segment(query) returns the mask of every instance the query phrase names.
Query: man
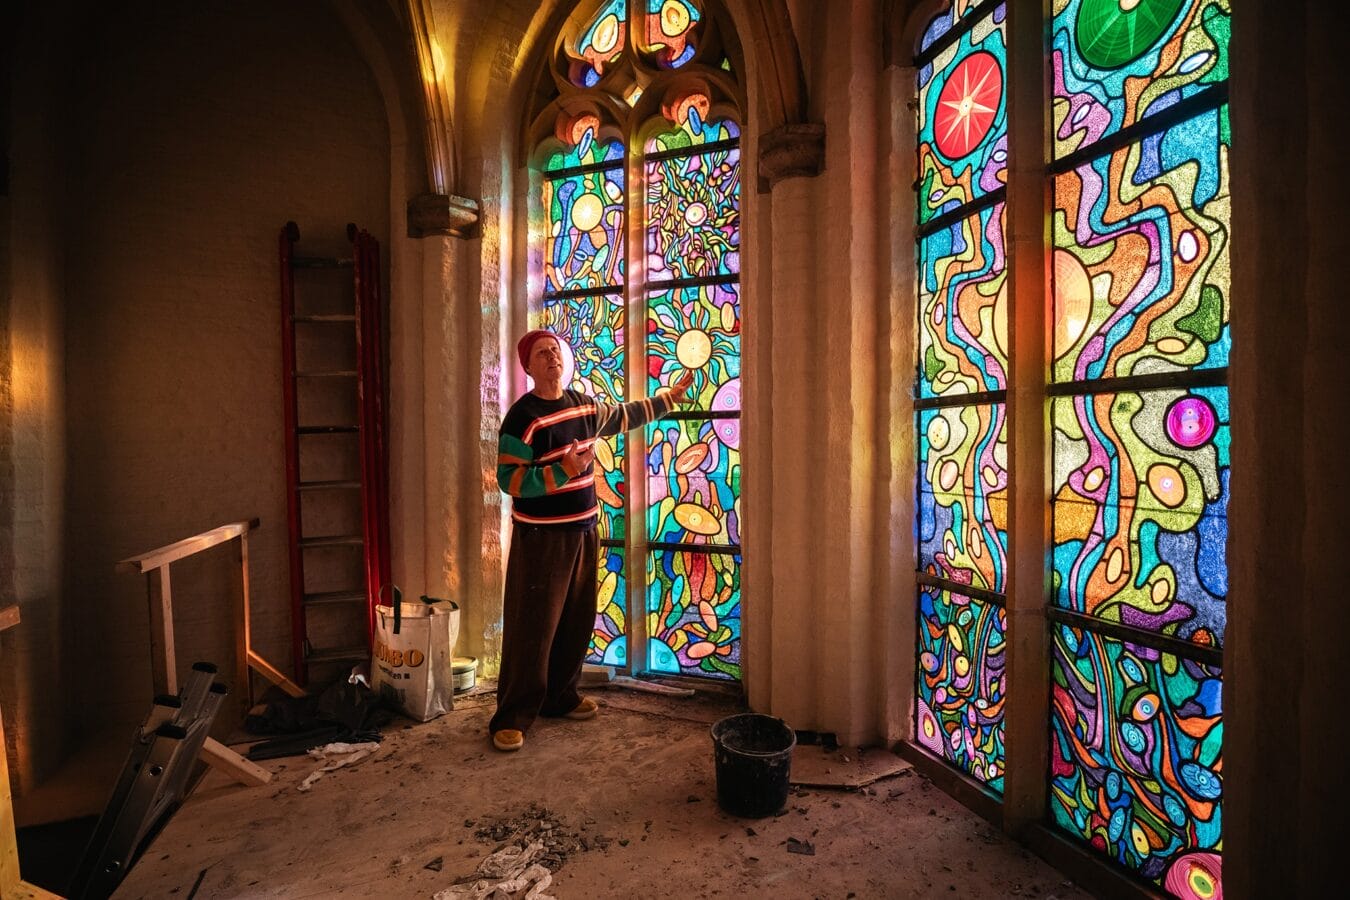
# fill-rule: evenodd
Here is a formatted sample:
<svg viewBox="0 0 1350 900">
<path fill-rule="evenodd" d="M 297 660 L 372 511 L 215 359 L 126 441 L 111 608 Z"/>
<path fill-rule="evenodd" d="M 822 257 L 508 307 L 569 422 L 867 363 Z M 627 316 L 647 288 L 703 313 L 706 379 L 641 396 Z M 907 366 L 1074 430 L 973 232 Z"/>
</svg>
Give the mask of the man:
<svg viewBox="0 0 1350 900">
<path fill-rule="evenodd" d="M 533 389 L 514 403 L 503 420 L 499 437 L 498 484 L 513 500 L 513 529 L 504 594 L 503 648 L 495 714 L 489 726 L 495 748 L 511 752 L 523 747 L 524 733 L 538 715 L 587 720 L 596 714 L 597 703 L 578 694 L 577 685 L 595 621 L 598 568 L 597 506 L 592 465 L 595 439 L 637 428 L 668 413 L 685 395 L 694 379 L 687 370 L 668 392 L 614 407 L 562 386 L 563 354 L 558 338 L 550 332 L 534 329 L 523 336 L 517 346 L 519 362 L 535 383 Z"/>
</svg>

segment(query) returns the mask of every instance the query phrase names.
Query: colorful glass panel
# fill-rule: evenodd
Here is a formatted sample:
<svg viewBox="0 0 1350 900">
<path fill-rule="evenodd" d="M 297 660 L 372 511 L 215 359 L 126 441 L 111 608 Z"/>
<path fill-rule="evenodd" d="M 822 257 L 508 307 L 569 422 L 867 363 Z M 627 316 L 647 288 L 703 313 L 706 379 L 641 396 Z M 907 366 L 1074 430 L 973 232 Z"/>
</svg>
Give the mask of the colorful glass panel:
<svg viewBox="0 0 1350 900">
<path fill-rule="evenodd" d="M 917 416 L 919 452 L 919 486 L 916 522 L 920 569 L 929 574 L 996 592 L 1004 591 L 1008 558 L 1006 410 L 1004 403 L 921 410 Z"/>
<path fill-rule="evenodd" d="M 674 105 L 671 111 L 674 127 L 667 131 L 656 134 L 646 142 L 647 153 L 663 153 L 695 148 L 703 145 L 728 141 L 739 138 L 741 130 L 735 121 L 728 119 L 709 119 L 712 104 L 704 94 L 690 94 Z"/>
<path fill-rule="evenodd" d="M 651 671 L 733 680 L 741 678 L 741 620 L 740 555 L 663 550 L 650 553 L 647 562 L 648 666 Z"/>
<path fill-rule="evenodd" d="M 1229 484 L 1229 412 L 1227 387 L 1152 390 L 1058 398 L 1052 402 L 1054 453 L 1054 531 L 1053 576 L 1055 603 L 1063 608 L 1215 647 L 1222 643 L 1225 623 L 1227 508 Z"/>
<path fill-rule="evenodd" d="M 739 272 L 739 203 L 740 149 L 733 146 L 709 152 L 649 160 L 645 163 L 647 275 L 649 281 L 657 282 L 683 278 L 703 278 L 717 276 L 736 276 Z"/>
<path fill-rule="evenodd" d="M 722 441 L 719 426 L 737 420 L 681 419 L 664 421 L 648 426 L 648 509 L 647 520 L 649 537 L 652 541 L 703 544 L 739 545 L 740 541 L 740 489 L 741 467 L 740 450 Z"/>
<path fill-rule="evenodd" d="M 622 142 L 615 140 L 596 140 L 596 130 L 599 126 L 599 120 L 592 115 L 584 122 L 578 123 L 579 138 L 576 143 L 565 147 L 557 147 L 549 154 L 544 167 L 546 173 L 561 170 L 610 163 L 622 163 L 624 151 Z"/>
<path fill-rule="evenodd" d="M 1230 208 L 1225 107 L 1195 117 L 1054 178 L 1054 379 L 1064 381 L 1126 376 L 1166 370 L 1225 367 L 1228 363 L 1229 230 Z"/>
<path fill-rule="evenodd" d="M 1229 396 L 1225 387 L 1147 388 L 1133 378 L 1227 367 L 1229 360 L 1229 124 L 1227 108 L 1197 95 L 1228 76 L 1229 0 L 1057 0 L 1051 27 L 1053 84 L 1050 102 L 1056 160 L 1092 147 L 1110 135 L 1131 127 L 1137 140 L 1053 176 L 1052 381 L 1075 383 L 1121 378 L 1110 392 L 1053 399 L 1053 603 L 1125 627 L 1111 636 L 1064 626 L 1054 627 L 1051 811 L 1057 825 L 1176 896 L 1221 895 L 1221 673 L 1214 667 L 1130 643 L 1127 634 L 1162 634 L 1208 646 L 1221 645 L 1225 626 L 1227 506 L 1229 487 Z M 1189 118 L 1176 117 L 1177 105 L 1197 99 Z"/>
<path fill-rule="evenodd" d="M 568 77 L 578 87 L 593 87 L 598 83 L 605 72 L 620 56 L 625 48 L 627 40 L 627 0 L 610 0 L 600 5 L 593 16 L 583 24 L 576 34 L 564 41 L 569 65 Z"/>
<path fill-rule="evenodd" d="M 916 705 L 916 732 L 919 743 L 1001 794 L 1005 769 L 1003 725 L 1004 702 L 1006 695 L 1006 617 L 1002 607 L 927 585 L 920 586 L 917 654 L 919 658 Z"/>
<path fill-rule="evenodd" d="M 597 614 L 592 636 L 585 661 L 599 665 L 627 667 L 625 597 L 624 550 L 619 547 L 602 546 L 599 553 L 597 607 Z"/>
<path fill-rule="evenodd" d="M 622 286 L 625 272 L 624 237 L 624 180 L 622 167 L 544 180 L 542 199 L 548 230 L 545 243 L 544 273 L 545 293 Z"/>
<path fill-rule="evenodd" d="M 948 9 L 934 17 L 926 28 L 922 37 L 920 47 L 920 52 L 925 51 L 942 36 L 950 31 L 952 27 L 972 12 L 978 4 L 979 0 L 953 0 Z"/>
<path fill-rule="evenodd" d="M 621 540 L 625 539 L 625 514 L 626 490 L 623 464 L 626 435 L 620 434 L 598 439 L 594 446 L 595 452 L 594 485 L 600 510 L 598 528 L 599 538 Z"/>
<path fill-rule="evenodd" d="M 918 215 L 921 224 L 943 213 L 954 210 L 1006 185 L 1007 135 L 1005 75 L 1004 6 L 1000 5 L 988 16 L 966 31 L 961 38 L 920 68 L 918 79 Z"/>
<path fill-rule="evenodd" d="M 645 39 L 643 50 L 653 56 L 659 66 L 670 69 L 678 68 L 691 61 L 696 51 L 696 35 L 702 22 L 702 13 L 696 4 L 690 0 L 646 0 L 646 12 L 644 26 Z"/>
<path fill-rule="evenodd" d="M 919 249 L 919 397 L 926 398 L 1006 389 L 1008 335 L 1004 203 L 998 203 L 922 238 Z"/>
<path fill-rule="evenodd" d="M 1228 48 L 1231 11 L 1229 0 L 1145 0 L 1129 3 L 1112 0 L 1059 0 L 1053 21 L 1052 56 L 1054 87 L 1052 107 L 1056 159 L 1169 108 L 1210 85 L 1225 81 L 1229 74 Z"/>
<path fill-rule="evenodd" d="M 1220 877 L 1222 768 L 1222 690 L 1220 669 L 1065 625 L 1053 629 L 1052 670 L 1050 809 L 1054 823 L 1104 855 L 1179 896 L 1220 896 L 1220 889 L 1208 894 L 1184 890 L 1197 877 L 1217 888 Z"/>
<path fill-rule="evenodd" d="M 541 326 L 561 336 L 567 384 L 605 402 L 622 402 L 630 392 L 649 397 L 670 386 L 687 370 L 696 378 L 687 406 L 719 414 L 700 421 L 677 419 L 647 425 L 647 440 L 635 443 L 632 471 L 646 477 L 651 504 L 646 515 L 654 539 L 691 548 L 654 554 L 648 566 L 649 647 L 632 649 L 655 670 L 734 680 L 740 678 L 739 493 L 740 328 L 739 273 L 740 132 L 725 78 L 736 76 L 722 46 L 704 45 L 709 19 L 703 0 L 590 0 L 567 25 L 553 73 L 580 87 L 554 123 L 554 134 L 534 156 L 544 158 L 541 198 L 543 213 Z M 599 572 L 601 597 L 588 660 L 628 667 L 634 659 L 625 642 L 636 624 L 623 618 L 625 561 L 622 549 L 604 548 Z M 600 507 L 599 536 L 614 543 L 626 538 L 625 437 L 617 436 L 596 442 L 595 488 Z M 716 67 L 717 96 L 702 88 L 661 96 L 662 132 L 632 120 L 653 66 L 669 69 Z M 626 244 L 629 162 L 636 162 L 617 134 L 643 133 L 641 181 L 644 234 L 640 246 Z M 645 353 L 647 379 L 627 385 L 626 346 Z M 628 332 L 625 311 L 637 296 L 646 297 L 645 333 Z M 646 253 L 640 295 L 626 286 L 626 266 Z M 716 553 L 694 552 L 709 543 L 727 544 Z"/>
<path fill-rule="evenodd" d="M 571 373 L 570 386 L 607 403 L 621 403 L 625 397 L 624 354 L 624 333 L 625 313 L 622 294 L 592 295 L 545 300 L 539 326 L 558 335 L 571 351 Z"/>
<path fill-rule="evenodd" d="M 733 283 L 669 289 L 649 295 L 647 331 L 648 393 L 670 386 L 686 369 L 694 373 L 695 381 L 687 400 L 695 409 L 739 411 L 740 341 L 739 285 Z"/>
</svg>

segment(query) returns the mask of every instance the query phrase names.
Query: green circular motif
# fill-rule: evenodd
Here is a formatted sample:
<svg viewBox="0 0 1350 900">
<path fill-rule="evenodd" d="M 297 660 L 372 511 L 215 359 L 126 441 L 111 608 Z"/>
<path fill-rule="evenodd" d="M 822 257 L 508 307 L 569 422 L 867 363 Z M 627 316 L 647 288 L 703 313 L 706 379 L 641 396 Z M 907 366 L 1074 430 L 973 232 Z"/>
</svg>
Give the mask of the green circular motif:
<svg viewBox="0 0 1350 900">
<path fill-rule="evenodd" d="M 1140 56 L 1170 29 L 1187 0 L 1082 0 L 1076 21 L 1075 38 L 1079 52 L 1085 61 L 1097 69 L 1113 69 L 1127 64 Z"/>
</svg>

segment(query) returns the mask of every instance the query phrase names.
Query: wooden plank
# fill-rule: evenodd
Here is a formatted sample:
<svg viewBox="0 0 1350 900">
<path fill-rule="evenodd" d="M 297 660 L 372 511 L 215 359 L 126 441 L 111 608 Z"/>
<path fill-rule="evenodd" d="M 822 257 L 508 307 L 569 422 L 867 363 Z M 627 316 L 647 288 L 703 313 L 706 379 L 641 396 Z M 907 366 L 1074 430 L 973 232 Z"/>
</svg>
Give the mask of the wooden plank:
<svg viewBox="0 0 1350 900">
<path fill-rule="evenodd" d="M 151 571 L 147 576 L 151 640 L 152 678 L 155 694 L 178 694 L 173 626 L 170 569 L 166 566 Z"/>
<path fill-rule="evenodd" d="M 280 688 L 289 695 L 295 698 L 304 697 L 306 692 L 258 654 L 250 649 L 247 657 L 248 665 Z"/>
<path fill-rule="evenodd" d="M 272 778 L 271 773 L 239 755 L 239 754 L 209 736 L 203 744 L 199 758 L 212 767 L 245 785 L 258 786 L 268 784 Z"/>
<path fill-rule="evenodd" d="M 8 767 L 8 754 L 3 751 L 6 745 L 2 715 L 0 717 L 0 900 L 60 900 L 59 896 L 22 880 L 17 847 L 17 840 Z M 19 623 L 19 608 L 15 603 L 0 609 L 0 632 Z"/>
<path fill-rule="evenodd" d="M 249 520 L 230 523 L 139 555 L 120 561 L 116 567 L 116 571 L 145 573 L 237 537 L 260 524 L 260 520 L 256 518 Z"/>
<path fill-rule="evenodd" d="M 7 753 L 0 753 L 0 897 L 8 898 L 21 880 L 7 758 Z M 0 717 L 0 752 L 5 746 L 3 722 Z"/>
<path fill-rule="evenodd" d="M 0 890 L 0 900 L 63 900 L 59 895 L 51 893 L 36 885 L 24 881 L 20 881 L 8 890 Z"/>
</svg>

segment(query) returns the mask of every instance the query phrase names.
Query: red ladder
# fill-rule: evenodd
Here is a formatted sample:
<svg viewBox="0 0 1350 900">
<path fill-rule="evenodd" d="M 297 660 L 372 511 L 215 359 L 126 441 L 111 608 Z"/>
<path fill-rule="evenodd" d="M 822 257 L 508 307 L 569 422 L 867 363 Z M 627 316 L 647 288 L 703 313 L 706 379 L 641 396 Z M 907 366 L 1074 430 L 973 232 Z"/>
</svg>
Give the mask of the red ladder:
<svg viewBox="0 0 1350 900">
<path fill-rule="evenodd" d="M 300 236 L 295 222 L 287 222 L 279 234 L 282 313 L 282 353 L 293 658 L 297 683 L 307 684 L 313 668 L 368 660 L 380 587 L 390 581 L 388 473 L 382 341 L 382 305 L 378 240 L 349 223 L 346 234 L 352 246 L 352 257 L 300 256 L 294 250 Z M 336 533 L 312 534 L 306 531 L 305 500 L 358 491 L 360 525 Z M 351 289 L 346 308 L 296 306 L 296 272 L 340 271 L 351 269 Z M 345 385 L 354 385 L 355 421 L 301 421 L 301 408 L 341 396 Z M 339 477 L 306 478 L 319 464 L 318 451 L 305 445 L 325 436 L 340 438 L 336 457 L 352 460 Z M 334 584 L 334 574 L 351 568 L 341 565 L 341 549 L 362 549 L 360 584 Z M 302 367 L 297 345 L 298 327 L 308 332 L 301 344 L 325 361 L 317 368 Z M 355 357 L 334 368 L 333 356 L 342 356 L 340 342 L 354 334 Z M 315 551 L 338 550 L 338 563 L 325 568 L 314 562 Z M 317 285 L 316 293 L 331 297 L 338 284 Z M 333 621 L 315 622 L 321 618 L 341 617 L 346 609 L 346 630 Z M 353 609 L 364 609 L 359 630 L 352 622 Z M 323 591 L 310 588 L 326 579 Z"/>
</svg>

